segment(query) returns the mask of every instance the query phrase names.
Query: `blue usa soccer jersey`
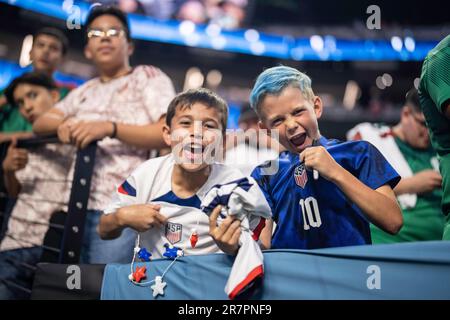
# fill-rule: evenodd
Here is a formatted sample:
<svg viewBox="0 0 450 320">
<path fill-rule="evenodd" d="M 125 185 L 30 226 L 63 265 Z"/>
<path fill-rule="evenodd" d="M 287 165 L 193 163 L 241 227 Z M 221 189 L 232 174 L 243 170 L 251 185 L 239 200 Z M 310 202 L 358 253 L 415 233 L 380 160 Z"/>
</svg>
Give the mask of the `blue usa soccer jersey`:
<svg viewBox="0 0 450 320">
<path fill-rule="evenodd" d="M 273 161 L 278 161 L 278 171 L 272 175 L 263 175 L 269 163 L 257 167 L 252 174 L 253 178 L 257 181 L 263 191 L 270 206 L 276 226 L 272 239 L 272 248 L 277 249 L 285 248 L 306 249 L 371 244 L 369 223 L 359 208 L 347 198 L 341 190 L 333 183 L 321 177 L 314 181 L 312 171 L 306 170 L 296 154 L 285 152 L 277 159 Z M 318 141 L 339 164 L 370 188 L 375 189 L 387 184 L 394 188 L 401 178 L 376 148 L 366 141 L 344 142 L 329 140 L 323 137 Z"/>
</svg>

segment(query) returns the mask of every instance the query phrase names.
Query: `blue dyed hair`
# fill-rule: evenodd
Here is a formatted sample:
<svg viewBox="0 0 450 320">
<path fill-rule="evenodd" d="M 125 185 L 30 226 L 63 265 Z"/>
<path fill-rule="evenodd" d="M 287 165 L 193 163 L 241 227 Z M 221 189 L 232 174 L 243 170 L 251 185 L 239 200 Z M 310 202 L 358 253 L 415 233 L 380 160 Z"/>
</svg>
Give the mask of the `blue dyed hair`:
<svg viewBox="0 0 450 320">
<path fill-rule="evenodd" d="M 312 99 L 314 96 L 311 86 L 311 79 L 305 74 L 297 70 L 297 69 L 286 66 L 276 66 L 268 69 L 261 73 L 258 77 L 250 95 L 250 103 L 252 108 L 260 115 L 259 108 L 261 103 L 266 96 L 267 95 L 274 95 L 278 96 L 286 87 L 291 86 L 300 89 L 306 99 Z"/>
</svg>

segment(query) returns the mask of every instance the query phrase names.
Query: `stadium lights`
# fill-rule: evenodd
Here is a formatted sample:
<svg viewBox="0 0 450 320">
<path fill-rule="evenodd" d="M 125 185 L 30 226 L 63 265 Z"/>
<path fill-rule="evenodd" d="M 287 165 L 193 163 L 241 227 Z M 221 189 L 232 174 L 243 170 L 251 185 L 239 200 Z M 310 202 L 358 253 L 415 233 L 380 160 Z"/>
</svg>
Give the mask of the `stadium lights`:
<svg viewBox="0 0 450 320">
<path fill-rule="evenodd" d="M 201 88 L 204 82 L 204 76 L 201 72 L 199 68 L 195 67 L 192 67 L 188 69 L 186 73 L 184 86 L 183 91 L 184 91 L 191 89 Z"/>
<path fill-rule="evenodd" d="M 129 14 L 131 33 L 133 39 L 191 46 L 203 48 L 283 59 L 318 61 L 419 61 L 423 60 L 428 53 L 439 41 L 416 41 L 410 36 L 403 38 L 394 35 L 390 40 L 358 40 L 338 39 L 332 36 L 326 36 L 314 35 L 309 38 L 296 38 L 284 35 L 268 35 L 253 29 L 232 31 L 224 30 L 217 24 L 203 25 L 197 25 L 190 21 L 163 21 L 141 15 Z M 13 5 L 35 12 L 66 21 L 70 18 L 70 13 L 65 11 L 60 0 L 15 0 Z M 80 20 L 82 24 L 86 18 L 90 5 L 86 2 L 66 0 L 66 7 L 69 2 L 78 7 L 81 15 Z M 10 0 L 0 0 L 9 4 Z"/>
<path fill-rule="evenodd" d="M 393 79 L 391 75 L 387 73 L 385 73 L 381 76 L 381 80 L 384 86 L 386 87 L 390 87 L 393 83 Z"/>
<path fill-rule="evenodd" d="M 401 38 L 397 36 L 393 36 L 391 39 L 391 43 L 392 47 L 394 50 L 399 52 L 401 51 L 403 47 L 403 43 Z"/>
<path fill-rule="evenodd" d="M 226 46 L 227 42 L 226 38 L 224 36 L 220 36 L 220 35 L 211 39 L 211 44 L 213 48 L 217 50 L 221 50 Z"/>
<path fill-rule="evenodd" d="M 196 33 L 192 33 L 192 34 L 187 35 L 184 42 L 185 42 L 185 44 L 189 46 L 196 47 L 199 43 L 201 40 L 200 35 Z"/>
<path fill-rule="evenodd" d="M 324 41 L 322 37 L 318 35 L 314 35 L 310 37 L 310 45 L 315 51 L 319 52 L 323 50 L 324 48 Z"/>
<path fill-rule="evenodd" d="M 247 29 L 249 30 L 245 31 L 244 36 L 247 41 L 253 43 L 258 41 L 260 37 L 259 32 L 253 29 Z"/>
<path fill-rule="evenodd" d="M 262 55 L 265 51 L 265 44 L 263 42 L 259 41 L 257 42 L 251 43 L 250 46 L 251 52 L 256 55 Z"/>
<path fill-rule="evenodd" d="M 296 60 L 302 60 L 304 56 L 304 52 L 302 48 L 298 47 L 299 48 L 294 48 L 290 50 L 290 54 L 293 59 Z"/>
<path fill-rule="evenodd" d="M 207 75 L 206 80 L 207 85 L 211 88 L 217 88 L 220 84 L 222 80 L 222 74 L 220 71 L 213 69 L 214 70 L 210 70 Z"/>
<path fill-rule="evenodd" d="M 208 36 L 213 37 L 218 37 L 220 35 L 221 31 L 221 27 L 219 25 L 215 24 L 210 24 L 206 27 L 205 31 Z"/>
<path fill-rule="evenodd" d="M 410 52 L 413 52 L 415 49 L 415 40 L 411 37 L 406 37 L 404 40 L 404 44 L 406 49 Z"/>
<path fill-rule="evenodd" d="M 327 51 L 331 53 L 336 51 L 337 50 L 336 43 L 336 38 L 333 36 L 328 35 L 324 37 L 324 47 Z"/>
<path fill-rule="evenodd" d="M 178 28 L 181 35 L 186 36 L 188 36 L 194 33 L 195 32 L 196 26 L 193 22 L 186 20 L 180 23 Z"/>
<path fill-rule="evenodd" d="M 385 84 L 384 84 L 381 76 L 378 76 L 376 79 L 376 85 L 380 90 L 384 90 L 386 88 Z"/>
</svg>

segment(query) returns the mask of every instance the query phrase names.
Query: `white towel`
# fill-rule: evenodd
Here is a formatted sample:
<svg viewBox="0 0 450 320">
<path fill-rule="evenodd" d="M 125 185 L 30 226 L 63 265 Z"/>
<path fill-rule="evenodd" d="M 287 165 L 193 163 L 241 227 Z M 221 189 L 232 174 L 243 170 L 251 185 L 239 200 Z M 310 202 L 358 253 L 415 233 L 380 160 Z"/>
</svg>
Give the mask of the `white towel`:
<svg viewBox="0 0 450 320">
<path fill-rule="evenodd" d="M 263 255 L 257 241 L 260 233 L 265 224 L 265 219 L 271 218 L 271 210 L 264 196 L 255 181 L 251 178 L 244 178 L 222 185 L 217 185 L 209 190 L 202 202 L 202 210 L 209 215 L 217 205 L 222 205 L 222 211 L 220 216 L 223 220 L 228 215 L 235 215 L 241 222 L 241 235 L 239 241 L 240 247 L 231 270 L 227 283 L 225 287 L 225 291 L 230 299 L 234 299 L 237 295 L 241 293 L 259 277 L 262 277 L 264 273 L 263 260 Z"/>
</svg>

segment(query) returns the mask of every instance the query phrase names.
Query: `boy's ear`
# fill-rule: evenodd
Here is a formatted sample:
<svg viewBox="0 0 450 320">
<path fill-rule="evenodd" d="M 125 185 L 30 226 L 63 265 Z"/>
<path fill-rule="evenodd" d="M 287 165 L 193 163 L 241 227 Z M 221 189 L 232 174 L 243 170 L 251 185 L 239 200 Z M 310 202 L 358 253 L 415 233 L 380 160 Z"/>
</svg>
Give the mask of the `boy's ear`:
<svg viewBox="0 0 450 320">
<path fill-rule="evenodd" d="M 258 124 L 259 129 L 263 129 L 268 130 L 269 134 L 270 132 L 271 131 L 267 129 L 270 129 L 260 120 L 259 119 Z"/>
<path fill-rule="evenodd" d="M 401 114 L 402 117 L 405 117 L 410 115 L 411 111 L 409 107 L 408 106 L 404 106 L 402 109 Z"/>
<path fill-rule="evenodd" d="M 33 61 L 33 49 L 34 47 L 33 44 L 29 52 L 29 57 L 30 61 Z"/>
<path fill-rule="evenodd" d="M 163 131 L 163 139 L 167 146 L 171 146 L 171 131 L 169 127 L 165 124 L 164 124 L 162 129 Z"/>
<path fill-rule="evenodd" d="M 131 41 L 129 41 L 128 44 L 128 56 L 131 56 L 134 52 L 135 46 L 133 42 Z"/>
<path fill-rule="evenodd" d="M 52 99 L 53 103 L 57 103 L 60 99 L 60 94 L 58 90 L 56 88 L 55 90 L 51 90 L 50 92 Z"/>
<path fill-rule="evenodd" d="M 323 111 L 323 104 L 321 99 L 319 96 L 315 96 L 313 99 L 313 106 L 316 117 L 318 120 L 321 116 Z"/>
</svg>

